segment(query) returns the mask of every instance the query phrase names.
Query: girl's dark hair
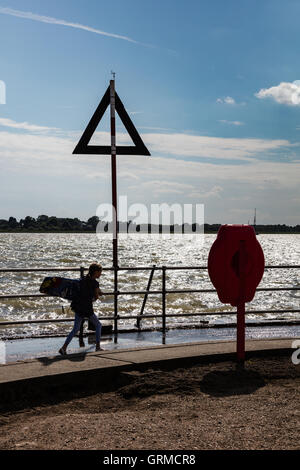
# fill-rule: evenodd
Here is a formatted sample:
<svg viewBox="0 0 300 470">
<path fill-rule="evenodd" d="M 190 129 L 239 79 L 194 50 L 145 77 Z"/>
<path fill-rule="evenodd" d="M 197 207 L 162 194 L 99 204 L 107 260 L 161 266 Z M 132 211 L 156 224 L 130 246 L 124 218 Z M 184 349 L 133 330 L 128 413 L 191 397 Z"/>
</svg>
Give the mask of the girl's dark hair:
<svg viewBox="0 0 300 470">
<path fill-rule="evenodd" d="M 102 271 L 102 266 L 100 264 L 96 263 L 92 263 L 89 267 L 89 271 L 88 273 L 89 275 L 93 275 L 96 271 Z"/>
</svg>

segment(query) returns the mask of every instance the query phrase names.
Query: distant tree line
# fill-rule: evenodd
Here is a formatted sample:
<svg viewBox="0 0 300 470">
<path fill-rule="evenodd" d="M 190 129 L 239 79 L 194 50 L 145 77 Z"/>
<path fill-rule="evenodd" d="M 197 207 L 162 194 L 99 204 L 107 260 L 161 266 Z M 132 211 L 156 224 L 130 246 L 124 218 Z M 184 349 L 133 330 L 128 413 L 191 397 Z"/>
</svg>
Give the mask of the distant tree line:
<svg viewBox="0 0 300 470">
<path fill-rule="evenodd" d="M 96 216 L 92 216 L 86 221 L 82 221 L 77 218 L 61 218 L 53 216 L 40 215 L 36 218 L 28 216 L 18 221 L 12 216 L 8 220 L 0 219 L 0 232 L 95 232 L 98 225 L 102 232 L 112 232 L 111 224 L 106 221 L 101 220 Z M 119 222 L 119 232 L 124 233 L 131 232 L 144 233 L 155 232 L 162 233 L 166 227 L 159 225 L 155 225 L 147 224 L 137 225 L 131 221 L 127 222 Z M 276 225 L 256 225 L 255 229 L 257 233 L 300 233 L 300 225 L 293 226 L 289 226 L 285 224 L 278 224 Z M 217 233 L 221 224 L 210 224 L 204 223 L 204 233 Z M 171 225 L 167 228 L 171 233 L 183 231 L 187 227 L 185 223 L 185 227 L 178 225 Z M 200 227 L 193 223 L 189 228 L 189 232 L 194 232 Z"/>
<path fill-rule="evenodd" d="M 275 233 L 273 234 L 280 233 L 296 233 L 300 234 L 300 226 L 299 224 L 295 226 L 289 226 L 285 224 L 279 224 L 273 225 L 270 224 L 266 225 L 251 225 L 254 227 L 255 231 L 257 234 L 262 233 Z M 204 227 L 204 233 L 217 233 L 221 225 L 222 224 L 206 224 L 205 222 Z"/>
<path fill-rule="evenodd" d="M 36 218 L 27 215 L 25 218 L 18 221 L 13 217 L 9 217 L 9 220 L 0 219 L 0 231 L 5 232 L 11 231 L 16 232 L 84 232 L 95 231 L 95 230 L 100 219 L 96 216 L 89 218 L 86 222 L 82 221 L 77 218 L 59 218 L 54 216 L 40 215 Z"/>
</svg>

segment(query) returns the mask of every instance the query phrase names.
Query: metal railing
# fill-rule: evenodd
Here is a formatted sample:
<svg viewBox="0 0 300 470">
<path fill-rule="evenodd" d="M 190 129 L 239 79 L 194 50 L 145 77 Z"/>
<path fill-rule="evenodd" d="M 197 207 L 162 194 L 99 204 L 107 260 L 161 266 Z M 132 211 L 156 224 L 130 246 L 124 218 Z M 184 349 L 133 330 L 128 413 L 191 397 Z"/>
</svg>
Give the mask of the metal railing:
<svg viewBox="0 0 300 470">
<path fill-rule="evenodd" d="M 115 301 L 121 295 L 145 295 L 141 313 L 138 315 L 120 316 L 118 312 L 118 302 L 114 301 L 114 311 L 112 316 L 101 316 L 101 320 L 113 320 L 114 324 L 114 334 L 118 335 L 118 321 L 125 319 L 135 319 L 138 329 L 142 318 L 162 318 L 162 333 L 164 339 L 167 326 L 167 318 L 176 317 L 187 317 L 217 315 L 234 315 L 234 311 L 195 312 L 193 313 L 167 314 L 167 295 L 178 293 L 184 294 L 199 293 L 216 293 L 216 289 L 167 289 L 167 271 L 182 270 L 208 270 L 207 266 L 152 266 L 150 267 L 131 267 L 103 268 L 103 271 L 112 271 L 114 274 L 114 285 L 118 286 L 118 273 L 122 271 L 151 271 L 147 289 L 145 290 L 124 291 L 116 290 L 112 292 L 103 292 L 103 295 L 107 295 L 114 296 Z M 48 268 L 0 268 L 0 273 L 43 272 L 51 273 L 68 272 L 79 272 L 82 278 L 87 268 L 82 267 L 76 268 L 67 268 L 50 267 Z M 143 312 L 148 295 L 162 295 L 162 310 L 160 314 L 144 314 Z M 0 327 L 5 326 L 27 324 L 73 322 L 73 318 L 58 318 L 54 319 L 43 319 L 12 321 L 4 321 L 0 322 Z M 39 298 L 52 297 L 46 294 L 1 294 L 0 300 L 20 298 Z M 289 309 L 246 310 L 246 314 L 284 313 L 293 312 L 300 312 L 300 309 L 287 308 Z M 155 271 L 161 271 L 161 275 L 162 288 L 158 290 L 150 290 L 150 284 Z M 299 291 L 300 287 L 267 287 L 263 288 L 257 288 L 257 292 L 276 291 Z M 300 269 L 300 265 L 270 265 L 265 267 L 265 270 L 272 269 Z"/>
</svg>

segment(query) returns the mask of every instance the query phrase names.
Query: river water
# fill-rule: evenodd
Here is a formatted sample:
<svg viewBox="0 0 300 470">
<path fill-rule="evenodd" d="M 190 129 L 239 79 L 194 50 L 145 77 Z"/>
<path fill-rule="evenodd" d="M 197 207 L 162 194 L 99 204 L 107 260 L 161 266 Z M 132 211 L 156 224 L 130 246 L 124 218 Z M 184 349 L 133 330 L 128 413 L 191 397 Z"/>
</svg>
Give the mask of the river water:
<svg viewBox="0 0 300 470">
<path fill-rule="evenodd" d="M 99 262 L 105 267 L 112 267 L 112 241 L 104 238 L 100 239 L 94 234 L 59 234 L 1 233 L 0 238 L 0 268 L 30 268 L 53 267 L 65 268 L 64 272 L 56 275 L 72 278 L 80 277 L 77 273 L 68 272 L 68 268 L 87 267 L 93 262 Z M 217 235 L 205 235 L 203 240 L 198 238 L 188 239 L 171 237 L 163 239 L 156 239 L 143 235 L 136 234 L 133 238 L 119 240 L 119 267 L 153 266 L 206 266 L 209 250 Z M 231 323 L 236 320 L 235 308 L 220 303 L 216 293 L 176 294 L 169 293 L 167 297 L 167 313 L 179 315 L 167 319 L 167 326 L 196 326 L 205 320 L 209 325 Z M 58 298 L 0 299 L 0 322 L 24 320 L 67 318 L 72 318 L 73 314 L 69 307 L 69 302 Z M 299 320 L 300 314 L 292 310 L 299 309 L 300 291 L 279 291 L 275 292 L 257 292 L 252 302 L 246 306 L 248 310 L 277 309 L 291 309 L 288 313 L 268 313 L 261 315 L 247 314 L 247 321 L 283 320 Z M 263 234 L 257 236 L 264 252 L 266 265 L 299 265 L 300 253 L 300 235 L 294 234 L 267 235 Z M 37 294 L 43 278 L 50 274 L 46 272 L 0 273 L 1 294 Z M 10 338 L 65 334 L 70 328 L 70 323 L 45 323 L 0 327 L 0 338 Z M 167 289 L 213 289 L 206 270 L 176 270 L 167 272 Z M 300 269 L 270 269 L 266 271 L 259 287 L 300 287 Z M 146 290 L 150 271 L 121 271 L 119 275 L 119 291 Z M 143 299 L 143 295 L 120 295 L 119 300 L 119 316 L 139 315 Z M 96 302 L 94 308 L 98 317 L 113 316 L 112 296 L 106 295 L 101 302 Z M 159 314 L 162 308 L 161 295 L 151 294 L 148 298 L 144 314 Z M 100 280 L 102 292 L 113 292 L 113 274 L 105 270 Z M 162 323 L 160 318 L 144 318 L 141 327 L 159 327 Z M 160 271 L 155 271 L 151 290 L 161 289 L 162 281 Z M 119 319 L 118 325 L 121 329 L 134 328 L 135 319 Z M 181 313 L 206 313 L 203 317 L 181 317 Z M 230 313 L 221 316 L 213 313 L 223 311 Z"/>
</svg>

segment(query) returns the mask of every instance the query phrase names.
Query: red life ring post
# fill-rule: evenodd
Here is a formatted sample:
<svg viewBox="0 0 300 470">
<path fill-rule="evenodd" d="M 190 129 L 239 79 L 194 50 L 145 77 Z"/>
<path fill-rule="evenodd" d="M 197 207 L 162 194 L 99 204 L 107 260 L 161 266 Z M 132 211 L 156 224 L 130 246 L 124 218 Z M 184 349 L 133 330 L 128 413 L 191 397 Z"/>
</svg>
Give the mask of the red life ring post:
<svg viewBox="0 0 300 470">
<path fill-rule="evenodd" d="M 237 307 L 237 358 L 238 362 L 244 362 L 245 358 L 245 287 L 246 275 L 245 277 L 246 269 L 246 253 L 245 240 L 240 240 L 239 257 L 239 293 Z"/>
<path fill-rule="evenodd" d="M 245 358 L 245 303 L 251 301 L 255 294 L 256 289 L 260 282 L 264 272 L 264 256 L 263 251 L 256 237 L 253 227 L 249 225 L 221 225 L 216 239 L 211 247 L 208 259 L 208 270 L 211 281 L 216 289 L 219 299 L 223 303 L 227 303 L 237 307 L 237 358 L 238 362 L 244 362 Z"/>
</svg>

